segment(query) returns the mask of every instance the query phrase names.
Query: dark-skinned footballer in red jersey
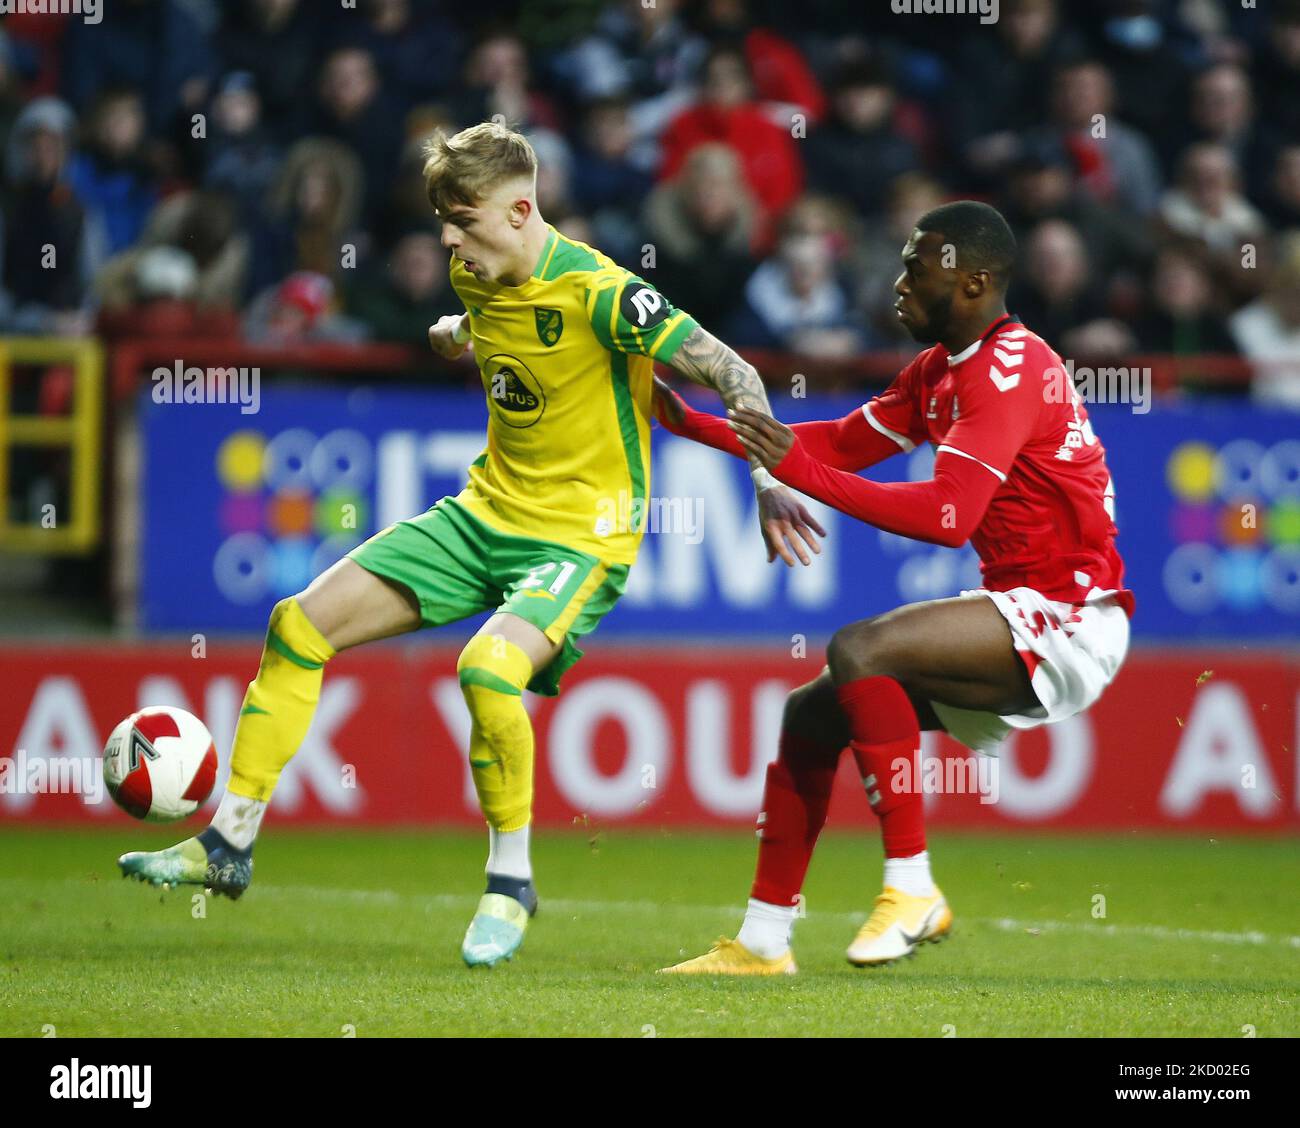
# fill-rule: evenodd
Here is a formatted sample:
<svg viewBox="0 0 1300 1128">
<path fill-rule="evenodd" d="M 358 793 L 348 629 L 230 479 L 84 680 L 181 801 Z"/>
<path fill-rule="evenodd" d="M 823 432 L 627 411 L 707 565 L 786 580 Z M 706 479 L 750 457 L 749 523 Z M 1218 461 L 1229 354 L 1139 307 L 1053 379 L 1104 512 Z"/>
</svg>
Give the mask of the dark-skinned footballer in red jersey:
<svg viewBox="0 0 1300 1128">
<path fill-rule="evenodd" d="M 743 458 L 756 455 L 778 481 L 882 530 L 928 543 L 958 547 L 969 541 L 980 558 L 982 588 L 910 605 L 839 628 L 830 640 L 822 673 L 787 697 L 776 760 L 768 768 L 760 823 L 757 871 L 744 921 L 735 939 L 722 938 L 707 954 L 663 970 L 675 974 L 793 974 L 797 970 L 791 943 L 801 886 L 823 824 L 840 755 L 849 749 L 881 829 L 885 856 L 883 890 L 846 953 L 855 966 L 885 965 L 949 934 L 954 915 L 931 875 L 917 765 L 921 730 L 944 730 L 974 752 L 994 753 L 1009 732 L 1060 721 L 1089 708 L 1113 679 L 1127 653 L 1134 595 L 1123 587 L 1123 564 L 1115 548 L 1114 493 L 1102 446 L 1058 354 L 1006 309 L 1005 298 L 1017 248 L 1002 214 L 982 203 L 957 200 L 922 216 L 903 249 L 895 310 L 913 339 L 928 345 L 882 393 L 841 419 L 786 425 L 748 408 L 722 418 L 692 409 L 665 384 L 656 381 L 656 417 L 668 430 Z M 878 484 L 857 473 L 923 442 L 935 447 L 931 480 Z"/>
</svg>

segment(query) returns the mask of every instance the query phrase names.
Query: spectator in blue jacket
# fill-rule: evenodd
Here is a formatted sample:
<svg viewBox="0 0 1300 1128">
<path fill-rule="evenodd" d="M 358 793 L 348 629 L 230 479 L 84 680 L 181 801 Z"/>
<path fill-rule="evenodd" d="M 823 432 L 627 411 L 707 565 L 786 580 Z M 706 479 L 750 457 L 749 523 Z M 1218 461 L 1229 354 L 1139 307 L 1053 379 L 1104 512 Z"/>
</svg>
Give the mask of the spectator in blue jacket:
<svg viewBox="0 0 1300 1128">
<path fill-rule="evenodd" d="M 146 123 L 143 103 L 138 92 L 130 87 L 109 87 L 97 99 L 89 122 L 84 150 L 74 157 L 69 168 L 69 181 L 85 208 L 104 227 L 110 255 L 124 250 L 137 240 L 158 197 L 144 158 Z"/>
</svg>

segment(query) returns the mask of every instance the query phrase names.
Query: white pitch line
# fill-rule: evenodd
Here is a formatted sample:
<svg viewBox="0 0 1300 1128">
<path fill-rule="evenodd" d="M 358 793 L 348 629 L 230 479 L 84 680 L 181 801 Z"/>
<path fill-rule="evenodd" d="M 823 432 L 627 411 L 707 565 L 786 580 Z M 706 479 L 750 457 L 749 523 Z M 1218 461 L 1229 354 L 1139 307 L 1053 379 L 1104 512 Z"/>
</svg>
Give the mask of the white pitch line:
<svg viewBox="0 0 1300 1128">
<path fill-rule="evenodd" d="M 1201 930 L 1142 924 L 1127 925 L 1062 921 L 1031 921 L 1008 918 L 957 917 L 958 922 L 987 926 L 1006 932 L 1063 932 L 1112 938 L 1130 936 L 1150 939 L 1264 946 L 1276 944 L 1300 950 L 1300 935 L 1273 935 L 1255 930 L 1240 931 Z M 425 909 L 471 907 L 478 902 L 472 895 L 402 893 L 394 890 L 354 890 L 304 885 L 275 885 L 259 884 L 256 888 L 262 893 L 305 897 L 316 900 L 359 904 L 394 905 L 413 903 Z M 662 903 L 647 901 L 598 901 L 543 898 L 546 911 L 570 912 L 679 913 L 690 915 L 742 915 L 743 905 L 720 906 Z M 860 924 L 865 918 L 865 912 L 819 913 L 818 918 Z M 0 886 L 24 882 L 28 879 L 0 878 Z M 84 879 L 67 879 L 68 883 L 82 884 Z"/>
<path fill-rule="evenodd" d="M 1220 943 L 1263 945 L 1275 943 L 1300 949 L 1300 936 L 1274 936 L 1254 930 L 1233 932 L 1186 929 L 1152 925 L 1087 924 L 1079 922 L 1051 921 L 1032 923 L 1005 918 L 983 921 L 1005 931 L 1015 931 L 1034 928 L 1044 931 L 1084 932 L 1111 936 L 1138 935 L 1164 940 L 1191 940 Z"/>
<path fill-rule="evenodd" d="M 957 921 L 989 926 L 1007 932 L 1063 932 L 1112 938 L 1129 936 L 1156 939 L 1263 946 L 1277 944 L 1300 949 L 1300 935 L 1277 936 L 1253 930 L 1239 932 L 1192 929 L 1140 924 L 1129 925 L 1059 921 L 1029 921 L 1010 918 L 965 918 L 958 916 Z M 447 894 L 425 895 L 400 893 L 393 890 L 352 890 L 300 885 L 261 885 L 260 891 L 270 894 L 286 894 L 320 900 L 393 905 L 414 901 L 427 909 L 469 907 L 476 903 L 477 897 Z M 661 903 L 646 901 L 597 901 L 542 898 L 545 911 L 572 912 L 678 913 L 743 916 L 743 905 L 721 906 Z M 866 912 L 815 913 L 819 918 L 857 924 L 865 920 Z"/>
</svg>

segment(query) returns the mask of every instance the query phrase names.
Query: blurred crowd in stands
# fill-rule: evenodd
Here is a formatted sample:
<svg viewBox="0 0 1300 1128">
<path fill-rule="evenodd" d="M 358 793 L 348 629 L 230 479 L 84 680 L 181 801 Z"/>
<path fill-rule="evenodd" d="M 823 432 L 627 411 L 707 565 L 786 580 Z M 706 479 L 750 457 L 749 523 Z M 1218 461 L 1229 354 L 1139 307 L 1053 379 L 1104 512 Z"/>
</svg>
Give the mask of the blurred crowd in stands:
<svg viewBox="0 0 1300 1128">
<path fill-rule="evenodd" d="M 0 26 L 0 145 L 5 155 L 0 232 L 0 333 L 241 335 L 250 342 L 382 340 L 423 346 L 430 321 L 458 309 L 420 173 L 424 138 L 499 115 L 528 134 L 540 158 L 539 209 L 565 234 L 601 247 L 733 345 L 836 358 L 873 350 L 913 351 L 890 312 L 900 250 L 916 217 L 944 200 L 973 195 L 1001 208 L 1019 239 L 1022 259 L 1009 306 L 1063 355 L 1107 358 L 1147 353 L 1237 355 L 1255 360 L 1255 394 L 1300 408 L 1300 0 L 1000 0 L 998 16 L 913 14 L 892 0 L 480 0 L 470 5 L 431 0 L 105 0 L 102 23 L 43 14 L 11 15 Z"/>
</svg>

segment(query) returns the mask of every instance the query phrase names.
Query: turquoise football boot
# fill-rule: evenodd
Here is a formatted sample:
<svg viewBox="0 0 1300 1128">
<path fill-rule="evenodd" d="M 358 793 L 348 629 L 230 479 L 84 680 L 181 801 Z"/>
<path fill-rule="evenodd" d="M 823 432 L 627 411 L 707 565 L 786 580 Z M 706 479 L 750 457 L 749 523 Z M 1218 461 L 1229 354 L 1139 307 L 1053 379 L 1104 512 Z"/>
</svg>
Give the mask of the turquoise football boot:
<svg viewBox="0 0 1300 1128">
<path fill-rule="evenodd" d="M 510 960 L 521 945 L 530 920 L 537 910 L 538 900 L 532 881 L 489 875 L 487 890 L 481 899 L 462 942 L 462 956 L 468 967 L 493 967 L 502 960 Z"/>
<path fill-rule="evenodd" d="M 210 826 L 198 836 L 158 852 L 131 852 L 120 856 L 118 863 L 124 877 L 133 877 L 140 881 L 167 888 L 182 884 L 203 885 L 209 893 L 238 899 L 250 884 L 253 866 L 251 849 L 238 851 Z"/>
</svg>

